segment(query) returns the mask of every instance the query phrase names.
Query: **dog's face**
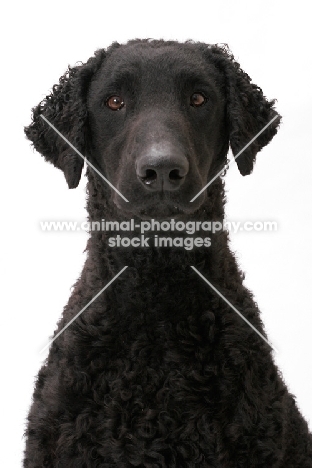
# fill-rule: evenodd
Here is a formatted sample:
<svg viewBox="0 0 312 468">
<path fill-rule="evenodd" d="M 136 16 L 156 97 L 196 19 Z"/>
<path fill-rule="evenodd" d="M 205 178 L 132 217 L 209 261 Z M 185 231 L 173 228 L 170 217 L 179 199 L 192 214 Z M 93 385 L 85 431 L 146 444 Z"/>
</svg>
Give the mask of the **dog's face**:
<svg viewBox="0 0 312 468">
<path fill-rule="evenodd" d="M 117 49 L 105 62 L 91 84 L 87 102 L 89 116 L 90 138 L 92 142 L 91 156 L 98 168 L 129 201 L 127 204 L 116 192 L 112 192 L 113 201 L 119 209 L 141 216 L 173 216 L 179 213 L 188 213 L 197 209 L 202 203 L 205 197 L 204 192 L 193 203 L 189 202 L 201 189 L 207 183 L 212 163 L 218 154 L 229 146 L 226 137 L 225 91 L 224 78 L 214 65 L 207 63 L 199 51 L 191 51 L 187 48 L 172 46 L 160 48 L 134 45 Z"/>
<path fill-rule="evenodd" d="M 236 161 L 240 171 L 244 176 L 252 171 L 257 152 L 268 143 L 276 132 L 280 119 L 273 107 L 274 101 L 267 101 L 260 88 L 251 83 L 249 76 L 241 70 L 226 48 L 198 43 L 183 43 L 159 41 L 135 40 L 124 45 L 114 44 L 107 50 L 99 50 L 86 64 L 72 68 L 62 77 L 49 96 L 33 110 L 33 123 L 25 129 L 28 138 L 33 141 L 35 147 L 45 158 L 63 171 L 70 189 L 78 185 L 84 160 L 40 117 L 44 116 L 80 153 L 84 154 L 105 178 L 127 199 L 128 203 L 110 187 L 106 187 L 109 199 L 122 214 L 143 217 L 170 217 L 193 213 L 204 203 L 208 191 L 203 191 L 191 204 L 191 199 L 224 167 L 229 143 L 235 155 L 267 125 L 276 118 L 239 157 Z"/>
</svg>

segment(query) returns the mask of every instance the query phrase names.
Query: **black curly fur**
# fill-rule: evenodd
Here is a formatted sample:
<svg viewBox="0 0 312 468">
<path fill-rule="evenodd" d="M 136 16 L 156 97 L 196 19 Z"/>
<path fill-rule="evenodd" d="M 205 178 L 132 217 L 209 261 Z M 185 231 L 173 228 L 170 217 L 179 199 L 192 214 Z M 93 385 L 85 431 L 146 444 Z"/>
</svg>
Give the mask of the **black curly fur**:
<svg viewBox="0 0 312 468">
<path fill-rule="evenodd" d="M 38 376 L 32 405 L 28 418 L 27 439 L 24 468 L 85 468 L 175 467 L 184 468 L 312 468 L 312 444 L 306 423 L 300 414 L 274 363 L 268 345 L 197 277 L 189 265 L 195 265 L 259 331 L 265 335 L 257 306 L 251 294 L 243 285 L 243 276 L 229 247 L 227 232 L 212 234 L 210 249 L 176 250 L 149 249 L 121 250 L 107 247 L 108 232 L 91 232 L 86 263 L 57 327 L 56 334 L 83 308 L 125 264 L 128 268 L 72 325 L 53 342 L 47 359 Z M 78 186 L 83 162 L 40 118 L 41 112 L 91 161 L 96 150 L 89 106 L 89 93 L 107 60 L 131 56 L 132 50 L 183 50 L 185 54 L 198 54 L 217 71 L 214 79 L 225 104 L 224 140 L 210 168 L 213 174 L 225 164 L 229 141 L 234 155 L 277 114 L 273 107 L 274 101 L 267 101 L 262 92 L 241 69 L 225 46 L 145 40 L 135 40 L 121 46 L 115 42 L 107 51 L 100 50 L 86 64 L 69 69 L 49 96 L 33 110 L 33 123 L 25 129 L 28 138 L 45 158 L 63 171 L 70 188 Z M 112 201 L 112 191 L 93 171 L 88 169 L 88 204 L 89 220 L 125 220 L 124 212 Z M 221 177 L 208 187 L 205 198 L 188 219 L 205 220 L 223 220 L 225 196 Z M 279 118 L 236 160 L 242 175 L 252 172 L 256 153 L 271 140 L 278 128 Z M 140 219 L 138 211 L 132 215 Z"/>
</svg>

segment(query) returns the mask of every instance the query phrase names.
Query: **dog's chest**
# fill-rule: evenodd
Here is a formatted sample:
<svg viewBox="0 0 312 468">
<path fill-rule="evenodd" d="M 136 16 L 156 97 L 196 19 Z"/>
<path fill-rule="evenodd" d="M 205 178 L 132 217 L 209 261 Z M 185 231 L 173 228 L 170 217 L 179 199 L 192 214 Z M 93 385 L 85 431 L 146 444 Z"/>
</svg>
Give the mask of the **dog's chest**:
<svg viewBox="0 0 312 468">
<path fill-rule="evenodd" d="M 145 336 L 143 341 L 137 341 L 126 354 L 122 352 L 108 363 L 102 371 L 94 378 L 89 396 L 92 401 L 92 433 L 99 446 L 99 453 L 106 454 L 114 447 L 119 446 L 121 460 L 133 460 L 134 466 L 219 466 L 214 464 L 206 465 L 208 461 L 213 462 L 217 448 L 216 426 L 214 422 L 214 409 L 218 407 L 217 370 L 212 361 L 200 348 L 185 342 L 178 347 L 170 343 L 150 343 Z M 180 351 L 184 345 L 184 354 Z"/>
</svg>

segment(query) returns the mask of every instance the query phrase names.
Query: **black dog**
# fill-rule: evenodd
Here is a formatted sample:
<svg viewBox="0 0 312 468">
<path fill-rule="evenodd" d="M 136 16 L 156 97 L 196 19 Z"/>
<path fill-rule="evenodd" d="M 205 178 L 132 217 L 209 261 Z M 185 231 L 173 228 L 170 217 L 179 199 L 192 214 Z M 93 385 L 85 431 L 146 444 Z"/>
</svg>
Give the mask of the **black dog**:
<svg viewBox="0 0 312 468">
<path fill-rule="evenodd" d="M 109 245 L 110 231 L 93 231 L 88 242 L 88 259 L 54 335 L 62 330 L 124 266 L 129 266 L 52 344 L 48 358 L 38 377 L 27 429 L 27 442 L 24 467 L 93 468 L 115 467 L 304 468 L 312 468 L 312 442 L 307 427 L 273 362 L 269 345 L 248 326 L 190 267 L 195 266 L 260 333 L 264 333 L 258 310 L 249 291 L 243 285 L 243 277 L 229 248 L 227 232 L 218 231 L 186 250 L 187 233 L 179 233 L 181 247 L 159 248 L 154 245 L 126 248 Z M 280 119 L 273 106 L 275 101 L 267 101 L 260 90 L 240 68 L 226 48 L 190 42 L 183 44 L 162 41 L 136 40 L 121 46 L 115 42 L 108 50 L 99 50 L 86 64 L 69 69 L 47 98 L 33 110 L 33 122 L 26 130 L 26 135 L 45 158 L 63 171 L 70 189 L 78 185 L 84 161 L 51 127 L 49 122 L 82 153 L 93 166 L 88 172 L 88 209 L 90 221 L 140 221 L 152 218 L 159 221 L 222 221 L 224 216 L 224 190 L 220 172 L 224 168 L 230 143 L 235 156 L 265 125 L 270 124 L 236 160 L 240 172 L 245 176 L 252 171 L 256 153 L 267 144 L 276 133 Z M 103 180 L 93 168 L 106 177 L 122 196 Z M 166 232 L 167 243 L 178 233 Z M 212 183 L 196 198 L 197 193 L 213 179 Z M 128 232 L 129 243 L 138 233 Z"/>
</svg>

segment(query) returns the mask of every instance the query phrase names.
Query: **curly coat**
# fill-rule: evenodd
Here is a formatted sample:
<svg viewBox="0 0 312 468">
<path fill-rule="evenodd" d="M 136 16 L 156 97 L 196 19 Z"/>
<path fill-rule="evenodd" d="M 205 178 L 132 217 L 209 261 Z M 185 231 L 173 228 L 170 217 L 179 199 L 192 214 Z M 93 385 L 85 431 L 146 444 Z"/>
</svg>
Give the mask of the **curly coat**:
<svg viewBox="0 0 312 468">
<path fill-rule="evenodd" d="M 265 336 L 260 315 L 251 293 L 243 286 L 243 276 L 229 247 L 227 232 L 211 233 L 211 247 L 190 250 L 147 248 L 124 249 L 108 247 L 109 232 L 91 232 L 87 247 L 88 255 L 84 268 L 60 320 L 54 336 L 127 264 L 127 270 L 101 295 L 52 343 L 48 357 L 38 376 L 28 420 L 24 468 L 84 468 L 132 467 L 201 468 L 312 468 L 312 442 L 306 425 L 274 364 L 269 346 L 219 297 L 195 274 L 189 265 L 194 265 Z M 240 68 L 226 47 L 189 42 L 135 40 L 123 45 L 115 43 L 106 50 L 98 50 L 87 63 L 69 69 L 46 99 L 33 110 L 33 122 L 24 130 L 37 151 L 63 172 L 70 189 L 78 186 L 84 161 L 40 117 L 41 113 L 131 201 L 127 204 L 91 170 L 87 169 L 89 221 L 162 218 L 223 221 L 225 197 L 222 178 L 218 177 L 192 205 L 187 202 L 225 165 L 229 144 L 236 155 L 277 113 L 273 104 Z M 176 177 L 178 185 L 167 191 L 154 190 L 146 185 L 147 177 L 136 177 L 136 167 L 152 145 L 157 148 L 165 140 L 165 151 L 174 148 L 176 161 L 187 160 L 189 174 Z M 245 176 L 252 171 L 256 155 L 276 134 L 280 120 L 279 116 L 236 160 L 240 172 Z M 186 105 L 184 96 L 198 91 L 204 89 L 205 105 L 195 108 Z M 107 107 L 107 97 L 117 94 L 124 98 L 127 106 L 115 112 Z"/>
</svg>

